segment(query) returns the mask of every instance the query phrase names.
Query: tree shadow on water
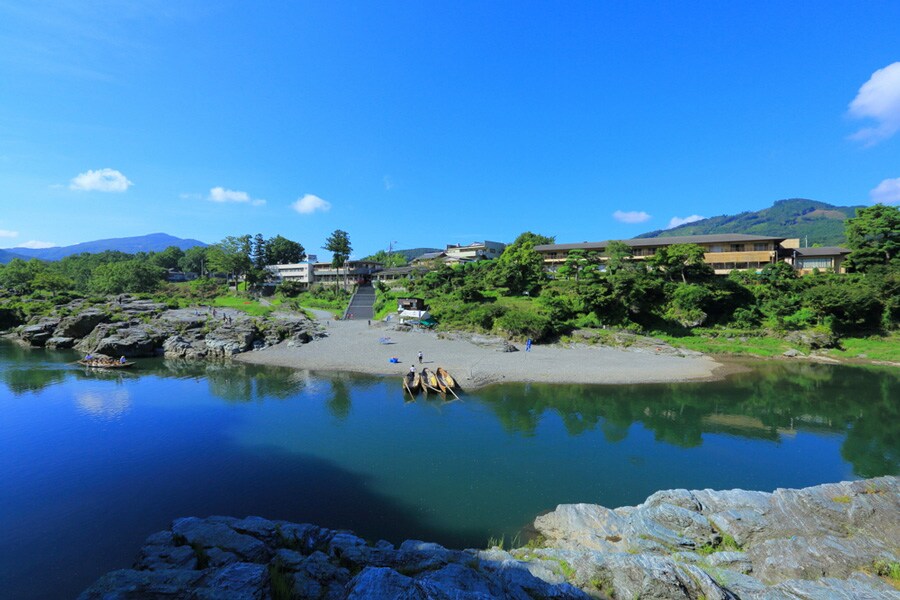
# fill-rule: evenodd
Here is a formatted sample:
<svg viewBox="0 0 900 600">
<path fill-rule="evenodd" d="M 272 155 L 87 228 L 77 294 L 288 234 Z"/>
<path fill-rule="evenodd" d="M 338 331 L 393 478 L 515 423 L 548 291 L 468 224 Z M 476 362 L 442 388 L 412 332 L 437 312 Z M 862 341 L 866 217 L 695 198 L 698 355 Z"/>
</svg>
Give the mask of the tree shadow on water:
<svg viewBox="0 0 900 600">
<path fill-rule="evenodd" d="M 252 515 L 337 529 L 347 529 L 368 540 L 386 539 L 396 544 L 410 538 L 440 543 L 451 548 L 483 546 L 487 532 L 445 529 L 425 522 L 412 507 L 374 491 L 366 478 L 319 457 L 288 452 L 270 447 L 242 448 L 222 438 L 198 440 L 177 435 L 165 452 L 147 454 L 130 461 L 127 468 L 108 474 L 88 488 L 76 477 L 56 482 L 55 497 L 66 500 L 16 516 L 17 527 L 0 544 L 0 554 L 16 557 L 0 569 L 0 582 L 9 597 L 21 598 L 74 597 L 107 571 L 130 567 L 147 535 L 169 527 L 173 519 L 188 516 L 226 515 L 240 517 Z M 48 559 L 55 567 L 48 572 Z"/>
</svg>

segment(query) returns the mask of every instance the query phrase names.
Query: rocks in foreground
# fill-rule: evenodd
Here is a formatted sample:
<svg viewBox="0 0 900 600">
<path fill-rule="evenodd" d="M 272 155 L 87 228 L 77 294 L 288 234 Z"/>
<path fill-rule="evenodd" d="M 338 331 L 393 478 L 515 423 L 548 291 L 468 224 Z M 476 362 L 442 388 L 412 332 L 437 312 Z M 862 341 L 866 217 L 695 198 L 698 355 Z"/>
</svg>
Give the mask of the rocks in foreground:
<svg viewBox="0 0 900 600">
<path fill-rule="evenodd" d="M 348 532 L 251 517 L 244 519 L 212 517 L 206 519 L 188 518 L 176 520 L 171 529 L 149 536 L 133 569 L 116 571 L 105 575 L 79 597 L 83 600 L 138 598 L 260 600 L 266 598 L 356 599 L 373 598 L 438 599 L 533 598 L 586 599 L 590 596 L 564 582 L 564 577 L 541 567 L 513 560 L 496 561 L 479 557 L 480 552 L 449 550 L 436 544 L 407 540 L 398 548 L 384 540 L 372 545 Z"/>
<path fill-rule="evenodd" d="M 677 490 L 657 492 L 639 506 L 610 509 L 590 504 L 562 505 L 535 520 L 535 527 L 543 537 L 542 548 L 514 551 L 512 556 L 539 560 L 550 557 L 568 562 L 572 568 L 572 582 L 584 589 L 595 588 L 615 598 L 763 599 L 767 600 L 900 598 L 900 592 L 875 574 L 877 563 L 896 563 L 900 558 L 900 483 L 896 476 L 869 480 L 828 484 L 797 490 L 784 488 L 771 493 L 741 491 Z"/>
<path fill-rule="evenodd" d="M 525 548 L 453 551 L 431 543 L 408 541 L 396 547 L 387 542 L 369 543 L 348 532 L 251 517 L 244 519 L 221 517 L 178 519 L 170 529 L 148 537 L 133 569 L 110 572 L 81 595 L 82 600 L 136 598 L 247 598 L 404 598 L 408 599 L 575 598 L 727 600 L 900 599 L 900 592 L 883 575 L 881 565 L 897 564 L 900 535 L 900 481 L 896 476 L 773 492 L 671 490 L 656 493 L 640 506 L 611 509 L 589 504 L 563 505 L 534 521 L 540 536 Z"/>
</svg>

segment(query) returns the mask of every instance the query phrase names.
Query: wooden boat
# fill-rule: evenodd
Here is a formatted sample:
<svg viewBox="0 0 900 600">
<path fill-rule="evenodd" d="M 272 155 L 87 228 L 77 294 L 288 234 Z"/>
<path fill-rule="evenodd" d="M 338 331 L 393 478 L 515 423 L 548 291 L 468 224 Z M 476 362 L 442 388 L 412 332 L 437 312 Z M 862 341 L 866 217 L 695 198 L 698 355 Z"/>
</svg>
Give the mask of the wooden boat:
<svg viewBox="0 0 900 600">
<path fill-rule="evenodd" d="M 438 367 L 436 370 L 436 374 L 439 380 L 443 382 L 446 387 L 450 389 L 456 388 L 457 386 L 455 379 L 442 367 Z"/>
<path fill-rule="evenodd" d="M 442 390 L 439 387 L 437 376 L 427 368 L 423 368 L 421 372 L 422 382 L 423 387 L 426 391 L 431 390 L 442 394 Z"/>
<path fill-rule="evenodd" d="M 415 396 L 421 385 L 421 380 L 419 374 L 415 372 L 410 372 L 403 376 L 403 387 L 411 396 Z"/>
<path fill-rule="evenodd" d="M 445 391 L 449 391 L 456 399 L 459 399 L 458 395 L 454 392 L 454 389 L 457 385 L 455 379 L 446 370 L 441 367 L 437 367 L 436 373 L 439 383 L 443 385 L 442 389 Z"/>
<path fill-rule="evenodd" d="M 94 360 L 85 360 L 83 359 L 78 361 L 80 365 L 91 368 L 114 369 L 129 368 L 131 367 L 136 363 L 132 362 L 106 361 Z"/>
</svg>

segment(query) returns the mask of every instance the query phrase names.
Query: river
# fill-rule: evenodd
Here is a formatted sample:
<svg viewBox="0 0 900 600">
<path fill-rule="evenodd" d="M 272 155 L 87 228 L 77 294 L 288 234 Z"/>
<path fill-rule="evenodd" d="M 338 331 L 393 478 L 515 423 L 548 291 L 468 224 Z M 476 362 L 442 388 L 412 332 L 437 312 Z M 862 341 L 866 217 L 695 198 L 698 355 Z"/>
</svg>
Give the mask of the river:
<svg viewBox="0 0 900 600">
<path fill-rule="evenodd" d="M 533 517 L 562 503 L 587 502 L 616 506 L 639 503 L 656 490 L 672 488 L 737 488 L 765 490 L 900 473 L 900 378 L 897 369 L 782 362 L 757 363 L 721 382 L 620 386 L 501 384 L 464 395 L 461 401 L 405 400 L 398 380 L 227 364 L 142 360 L 132 371 L 89 371 L 72 363 L 73 353 L 31 350 L 0 341 L 0 508 L 4 533 L 0 538 L 0 587 L 9 598 L 71 598 L 106 571 L 130 566 L 144 538 L 181 516 L 254 515 L 353 530 L 367 539 L 423 539 L 454 547 L 486 547 L 489 538 L 523 541 Z"/>
</svg>

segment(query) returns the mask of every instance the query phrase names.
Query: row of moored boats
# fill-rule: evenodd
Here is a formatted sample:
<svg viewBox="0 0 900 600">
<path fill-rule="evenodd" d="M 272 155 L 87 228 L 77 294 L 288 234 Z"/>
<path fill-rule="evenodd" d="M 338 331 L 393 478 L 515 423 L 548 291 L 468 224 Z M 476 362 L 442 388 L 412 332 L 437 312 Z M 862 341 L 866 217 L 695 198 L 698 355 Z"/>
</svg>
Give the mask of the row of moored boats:
<svg viewBox="0 0 900 600">
<path fill-rule="evenodd" d="M 455 390 L 459 387 L 454 378 L 444 368 L 438 367 L 434 372 L 426 367 L 421 370 L 421 372 L 411 371 L 404 376 L 403 381 L 403 387 L 412 397 L 421 390 L 426 396 L 430 391 L 445 396 L 448 392 L 458 399 Z"/>
</svg>

